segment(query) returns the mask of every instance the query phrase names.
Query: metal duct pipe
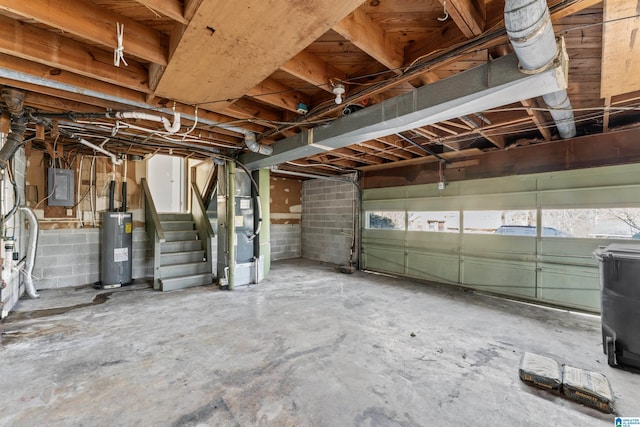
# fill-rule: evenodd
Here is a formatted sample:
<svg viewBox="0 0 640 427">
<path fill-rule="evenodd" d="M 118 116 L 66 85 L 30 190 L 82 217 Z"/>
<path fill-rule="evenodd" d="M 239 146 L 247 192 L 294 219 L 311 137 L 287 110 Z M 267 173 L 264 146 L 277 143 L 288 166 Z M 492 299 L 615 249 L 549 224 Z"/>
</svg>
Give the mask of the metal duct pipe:
<svg viewBox="0 0 640 427">
<path fill-rule="evenodd" d="M 11 121 L 10 132 L 6 139 L 5 143 L 0 151 L 0 168 L 5 168 L 5 162 L 12 158 L 15 153 L 20 147 L 23 142 L 27 121 L 23 111 L 25 93 L 8 87 L 1 90 L 1 95 L 11 114 Z"/>
<path fill-rule="evenodd" d="M 255 134 L 251 132 L 245 132 L 245 144 L 250 151 L 261 154 L 266 155 L 271 155 L 273 151 L 272 147 L 262 144 L 258 143 L 256 140 Z"/>
<path fill-rule="evenodd" d="M 22 114 L 23 110 L 24 100 L 25 96 L 24 92 L 9 88 L 4 88 L 1 92 L 2 97 L 8 108 L 12 116 L 18 116 Z"/>
<path fill-rule="evenodd" d="M 35 262 L 36 251 L 38 238 L 39 228 L 38 222 L 35 214 L 32 209 L 26 206 L 21 206 L 17 209 L 25 215 L 29 223 L 30 232 L 29 237 L 25 269 L 23 270 L 25 287 L 28 294 L 31 298 L 39 298 L 39 294 L 37 293 L 33 283 L 32 274 Z"/>
<path fill-rule="evenodd" d="M 552 67 L 559 53 L 551 22 L 549 9 L 545 0 L 505 0 L 505 26 L 510 41 L 518 58 L 521 69 L 524 73 L 533 74 L 544 71 Z M 561 138 L 570 138 L 576 135 L 575 121 L 572 108 L 565 89 L 542 96 L 549 109 L 554 120 Z"/>
<path fill-rule="evenodd" d="M 23 142 L 25 130 L 26 132 L 27 118 L 23 114 L 18 116 L 13 116 L 11 122 L 10 133 L 6 138 L 6 142 L 0 150 L 0 168 L 5 168 L 5 162 L 12 158 L 17 150 L 19 149 Z"/>
</svg>

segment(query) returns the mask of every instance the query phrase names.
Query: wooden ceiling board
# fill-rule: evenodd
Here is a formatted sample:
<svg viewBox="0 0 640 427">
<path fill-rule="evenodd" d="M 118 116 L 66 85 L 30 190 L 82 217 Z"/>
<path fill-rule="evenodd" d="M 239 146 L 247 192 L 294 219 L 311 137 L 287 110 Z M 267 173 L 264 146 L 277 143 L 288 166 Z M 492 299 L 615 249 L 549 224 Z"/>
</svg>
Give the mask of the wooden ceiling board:
<svg viewBox="0 0 640 427">
<path fill-rule="evenodd" d="M 277 70 L 279 66 L 304 49 L 341 19 L 361 4 L 362 0 L 319 0 L 300 2 L 296 0 L 281 1 L 249 0 L 237 0 L 233 2 L 222 0 L 211 0 L 202 4 L 189 24 L 177 46 L 156 90 L 157 95 L 193 104 L 207 103 L 211 101 L 240 98 L 267 77 Z M 223 108 L 227 106 L 222 103 L 212 108 Z"/>
<path fill-rule="evenodd" d="M 640 27 L 640 18 L 638 14 L 639 5 L 635 2 L 624 0 L 604 0 L 604 21 L 602 51 L 603 51 L 602 72 L 600 92 L 602 98 L 614 96 L 640 89 L 640 38 L 638 34 Z"/>
</svg>

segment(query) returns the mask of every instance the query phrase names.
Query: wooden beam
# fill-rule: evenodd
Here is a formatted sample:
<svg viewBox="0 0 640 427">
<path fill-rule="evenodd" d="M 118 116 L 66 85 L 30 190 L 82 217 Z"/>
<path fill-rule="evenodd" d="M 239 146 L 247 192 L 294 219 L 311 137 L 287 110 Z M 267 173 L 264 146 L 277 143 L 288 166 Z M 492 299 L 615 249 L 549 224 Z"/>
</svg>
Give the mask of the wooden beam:
<svg viewBox="0 0 640 427">
<path fill-rule="evenodd" d="M 298 78 L 322 89 L 332 94 L 332 89 L 330 81 L 335 80 L 347 80 L 347 74 L 339 70 L 310 53 L 303 51 L 282 65 L 280 69 Z"/>
<path fill-rule="evenodd" d="M 447 148 L 454 151 L 460 151 L 460 144 L 456 142 L 452 142 L 448 141 L 444 138 L 442 138 L 438 135 L 432 132 L 431 132 L 424 128 L 417 128 L 412 130 L 414 132 L 421 136 L 430 140 L 435 139 L 437 144 L 438 143 Z"/>
<path fill-rule="evenodd" d="M 262 102 L 270 104 L 279 108 L 283 108 L 296 113 L 298 103 L 303 103 L 309 106 L 310 104 L 310 98 L 299 92 L 295 91 L 291 88 L 271 78 L 268 78 L 247 92 L 247 95 L 252 97 Z"/>
<path fill-rule="evenodd" d="M 78 91 L 70 92 L 59 89 L 55 89 L 15 80 L 0 79 L 1 83 L 37 93 L 41 93 L 60 98 L 112 110 L 130 110 L 131 108 L 128 104 L 105 100 L 84 95 L 84 89 L 98 92 L 118 98 L 122 98 L 123 102 L 130 101 L 137 103 L 145 103 L 145 95 L 141 93 L 99 81 L 85 78 L 81 76 L 66 72 L 57 75 L 51 75 L 49 67 L 6 55 L 0 53 L 0 67 L 9 69 L 39 77 L 44 76 L 51 80 L 75 87 Z M 236 121 L 233 117 L 213 112 L 201 107 L 199 111 L 199 118 L 222 123 Z M 194 110 L 193 106 L 177 103 L 176 110 L 181 113 L 193 114 Z M 265 127 L 252 124 L 247 124 L 242 127 L 255 132 L 263 132 Z M 237 137 L 237 133 L 222 129 L 218 132 Z M 154 112 L 160 104 L 148 104 L 149 111 Z"/>
<path fill-rule="evenodd" d="M 204 0 L 184 0 L 184 16 L 187 21 L 191 21 L 191 20 Z"/>
<path fill-rule="evenodd" d="M 458 134 L 459 133 L 442 125 L 438 123 L 435 123 L 430 125 L 431 127 L 442 130 L 443 131 L 452 135 L 453 135 L 457 136 Z"/>
<path fill-rule="evenodd" d="M 603 133 L 605 133 L 609 131 L 610 108 L 611 106 L 611 97 L 606 97 L 604 100 L 604 104 L 603 125 Z"/>
<path fill-rule="evenodd" d="M 178 0 L 135 0 L 139 3 L 158 13 L 174 20 L 183 24 L 187 24 L 188 20 L 184 17 L 184 13 L 183 9 L 182 2 Z"/>
<path fill-rule="evenodd" d="M 168 60 L 167 49 L 168 38 L 161 33 L 127 17 L 117 14 L 88 1 L 82 0 L 32 0 L 26 1 L 0 0 L 0 9 L 27 19 L 36 21 L 69 33 L 107 48 L 112 49 L 117 48 L 116 23 L 124 24 L 124 40 L 125 54 L 140 58 L 144 60 L 166 66 Z"/>
<path fill-rule="evenodd" d="M 468 165 L 459 180 L 467 180 L 551 172 L 617 165 L 636 163 L 640 162 L 640 144 L 636 144 L 640 137 L 640 126 L 632 129 L 610 132 L 606 134 L 597 133 L 585 136 L 546 143 L 534 144 L 509 150 L 500 150 L 484 153 L 479 150 L 475 154 L 471 151 L 458 161 L 480 160 L 477 165 Z M 367 170 L 362 184 L 365 189 L 380 186 L 402 186 L 437 182 L 438 176 L 437 165 L 433 165 L 428 172 L 426 167 L 412 167 L 408 164 L 396 164 L 389 165 L 398 169 L 379 173 L 371 171 L 377 169 L 383 169 L 384 165 L 363 167 L 358 169 Z M 451 179 L 454 175 L 454 170 L 447 170 L 447 178 L 452 181 L 458 179 Z"/>
<path fill-rule="evenodd" d="M 467 124 L 472 128 L 472 132 L 476 132 L 493 144 L 497 147 L 503 149 L 505 148 L 505 140 L 504 136 L 500 135 L 492 135 L 488 133 L 473 120 L 469 117 L 461 117 L 460 120 Z"/>
<path fill-rule="evenodd" d="M 244 98 L 238 100 L 232 104 L 225 110 L 222 112 L 226 115 L 239 119 L 254 120 L 256 123 L 264 121 L 269 122 L 279 122 L 284 121 L 282 114 L 257 102 Z M 273 125 L 265 123 L 265 126 L 272 127 L 277 127 L 277 125 Z"/>
<path fill-rule="evenodd" d="M 52 159 L 56 157 L 55 152 L 52 146 L 49 141 L 44 141 L 45 148 L 47 152 Z"/>
<path fill-rule="evenodd" d="M 480 9 L 484 7 L 484 0 L 480 1 L 479 5 L 477 1 L 469 0 L 439 0 L 441 4 L 446 5 L 446 11 L 453 20 L 463 34 L 469 39 L 476 37 L 484 32 L 485 22 L 485 11 Z"/>
<path fill-rule="evenodd" d="M 428 55 L 431 55 L 444 48 L 450 47 L 456 44 L 467 40 L 464 34 L 460 31 L 452 20 L 448 20 L 443 23 L 439 30 L 431 33 L 426 38 L 417 41 L 406 48 L 404 59 L 405 65 L 411 64 Z"/>
<path fill-rule="evenodd" d="M 387 163 L 380 165 L 374 165 L 358 167 L 357 169 L 364 171 L 373 171 L 385 169 L 399 168 L 403 168 L 414 165 L 420 165 L 430 163 L 436 163 L 440 160 L 433 156 L 427 155 L 427 156 L 409 159 L 393 163 Z M 476 148 L 472 148 L 454 152 L 447 152 L 439 154 L 442 158 L 449 159 L 453 159 L 467 156 L 484 154 L 481 150 Z"/>
<path fill-rule="evenodd" d="M 335 154 L 339 156 L 361 163 L 368 164 L 381 164 L 385 161 L 378 156 L 360 148 L 356 150 L 354 147 L 349 147 L 330 151 L 330 154 Z M 361 155 L 360 153 L 364 153 L 366 155 Z"/>
<path fill-rule="evenodd" d="M 521 103 L 525 108 L 527 113 L 531 118 L 539 131 L 545 140 L 546 141 L 551 141 L 551 133 L 549 128 L 546 123 L 543 113 L 538 109 L 539 105 L 536 100 L 530 99 L 532 100 L 522 100 Z"/>
<path fill-rule="evenodd" d="M 387 144 L 376 140 L 370 140 L 372 141 L 367 141 L 357 144 L 361 146 L 369 149 L 374 150 L 374 154 L 384 157 L 383 153 L 386 155 L 390 155 L 396 158 L 396 160 L 401 159 L 405 159 L 413 157 L 411 154 L 404 151 L 401 148 L 391 147 Z"/>
<path fill-rule="evenodd" d="M 405 157 L 408 159 L 413 158 L 413 155 L 424 156 L 425 152 L 414 146 L 408 144 L 399 138 L 395 136 L 388 136 L 376 138 L 376 141 L 379 141 L 390 146 L 398 149 L 396 154 L 401 157 Z M 402 153 L 408 153 L 403 155 Z"/>
<path fill-rule="evenodd" d="M 604 0 L 604 8 L 602 42 L 602 63 L 600 97 L 606 98 L 640 89 L 640 41 L 638 35 L 640 28 L 640 19 L 637 2 L 626 0 Z"/>
<path fill-rule="evenodd" d="M 164 73 L 156 91 L 156 95 L 172 99 L 179 99 L 190 104 L 210 104 L 210 108 L 221 112 L 229 106 L 228 100 L 238 99 L 273 74 L 279 67 L 304 49 L 361 4 L 363 0 L 315 0 L 311 2 L 283 1 L 273 2 L 249 0 L 208 0 L 200 2 L 172 54 L 170 63 Z"/>
<path fill-rule="evenodd" d="M 395 43 L 386 33 L 383 28 L 369 17 L 366 13 L 359 9 L 356 10 L 336 24 L 333 29 L 343 37 L 351 42 L 366 53 L 388 68 L 396 71 L 399 75 L 405 58 L 401 46 Z"/>
<path fill-rule="evenodd" d="M 3 110 L 1 113 L 0 118 L 0 132 L 6 134 L 10 133 L 11 119 L 10 113 L 7 110 Z"/>
<path fill-rule="evenodd" d="M 36 140 L 43 141 L 45 140 L 45 126 L 42 124 L 36 124 L 36 134 L 35 136 Z"/>
<path fill-rule="evenodd" d="M 597 5 L 603 2 L 601 0 L 579 0 L 571 4 L 558 9 L 551 13 L 551 17 L 552 21 L 556 21 L 568 16 L 575 14 L 583 10 Z"/>
<path fill-rule="evenodd" d="M 42 29 L 0 15 L 0 52 L 27 60 L 43 64 L 55 69 L 68 71 L 98 80 L 144 92 L 149 91 L 147 70 L 135 60 L 129 60 L 127 67 L 113 67 L 113 54 L 88 46 L 76 41 Z"/>
<path fill-rule="evenodd" d="M 397 161 L 401 159 L 401 158 L 391 154 L 389 152 L 384 145 L 385 144 L 378 143 L 385 147 L 381 150 L 373 147 L 365 142 L 365 143 L 354 144 L 354 145 L 347 147 L 353 150 L 370 155 L 376 156 L 388 160 L 393 161 Z"/>
</svg>

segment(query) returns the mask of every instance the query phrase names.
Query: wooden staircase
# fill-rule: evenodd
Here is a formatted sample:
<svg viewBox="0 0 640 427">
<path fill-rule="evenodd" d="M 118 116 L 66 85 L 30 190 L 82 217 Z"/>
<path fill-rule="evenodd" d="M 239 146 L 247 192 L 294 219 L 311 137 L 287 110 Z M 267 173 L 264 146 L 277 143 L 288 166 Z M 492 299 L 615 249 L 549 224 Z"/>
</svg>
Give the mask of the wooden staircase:
<svg viewBox="0 0 640 427">
<path fill-rule="evenodd" d="M 165 240 L 159 243 L 160 247 L 160 253 L 158 269 L 158 279 L 155 287 L 162 291 L 167 291 L 196 286 L 212 284 L 212 260 L 207 259 L 204 239 L 197 230 L 191 213 L 158 213 Z"/>
</svg>

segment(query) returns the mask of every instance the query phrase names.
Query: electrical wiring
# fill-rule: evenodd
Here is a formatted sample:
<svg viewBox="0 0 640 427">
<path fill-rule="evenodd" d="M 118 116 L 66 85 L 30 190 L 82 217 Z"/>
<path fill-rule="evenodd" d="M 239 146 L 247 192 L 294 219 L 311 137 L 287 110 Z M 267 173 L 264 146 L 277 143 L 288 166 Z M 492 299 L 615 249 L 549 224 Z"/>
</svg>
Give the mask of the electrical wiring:
<svg viewBox="0 0 640 427">
<path fill-rule="evenodd" d="M 37 209 L 43 203 L 47 200 L 54 194 L 56 185 L 55 178 L 56 180 L 56 175 L 54 172 L 53 176 L 53 180 L 54 180 L 52 187 L 51 185 L 51 191 L 45 198 L 41 200 L 34 206 L 34 210 Z M 55 169 L 56 165 L 56 161 L 57 145 L 60 134 L 58 134 L 54 140 L 52 153 L 53 155 L 52 160 L 53 166 Z"/>
<path fill-rule="evenodd" d="M 480 50 L 487 50 L 483 45 L 489 41 L 505 34 L 505 31 L 501 24 L 497 24 L 482 35 L 470 41 L 464 41 L 450 47 L 430 52 L 416 59 L 406 66 L 384 71 L 346 79 L 335 79 L 348 84 L 358 84 L 374 89 L 378 89 L 401 79 L 406 79 L 407 74 L 417 74 L 434 65 L 439 62 L 454 58 L 458 58 Z M 358 80 L 375 77 L 379 75 L 400 70 L 401 75 L 395 75 L 388 79 L 377 82 L 359 84 Z M 330 99 L 320 105 L 314 107 L 307 115 L 323 114 L 327 106 L 334 108 Z M 612 22 L 635 18 L 639 15 L 635 15 L 588 25 L 603 25 L 607 23 Z M 552 11 L 561 10 L 574 4 L 576 2 L 564 2 L 552 8 Z M 282 91 L 271 93 L 259 94 L 262 96 L 292 92 L 297 92 L 299 89 L 292 89 L 289 91 Z M 349 96 L 345 101 L 359 98 L 365 95 L 366 91 Z M 561 31 L 564 33 L 584 28 L 586 26 L 578 26 Z M 278 129 L 267 134 L 279 133 L 284 130 Z M 290 126 L 300 125 L 300 121 L 297 121 Z M 423 61 L 431 56 L 432 60 Z M 440 55 L 445 51 L 445 55 Z"/>
<path fill-rule="evenodd" d="M 336 166 L 328 164 L 301 164 L 290 161 L 284 163 L 298 167 L 324 167 L 337 170 L 343 172 L 356 172 L 355 170 L 346 168 L 343 168 Z"/>
</svg>

